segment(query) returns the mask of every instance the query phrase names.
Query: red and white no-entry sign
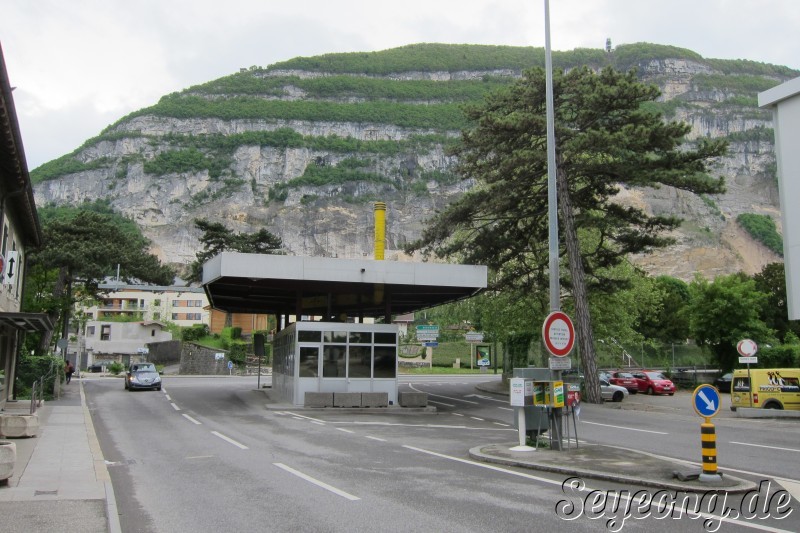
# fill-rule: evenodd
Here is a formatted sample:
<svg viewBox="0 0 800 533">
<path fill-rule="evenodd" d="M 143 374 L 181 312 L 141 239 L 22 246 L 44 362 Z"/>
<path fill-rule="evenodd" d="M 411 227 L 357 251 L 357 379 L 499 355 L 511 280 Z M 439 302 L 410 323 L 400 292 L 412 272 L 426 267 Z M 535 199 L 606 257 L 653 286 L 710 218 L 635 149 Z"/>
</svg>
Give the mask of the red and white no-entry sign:
<svg viewBox="0 0 800 533">
<path fill-rule="evenodd" d="M 753 341 L 749 339 L 743 339 L 737 343 L 737 350 L 740 355 L 746 357 L 755 355 L 757 352 L 757 344 Z"/>
<path fill-rule="evenodd" d="M 575 337 L 573 324 L 569 316 L 560 311 L 554 311 L 548 315 L 543 324 L 542 336 L 547 349 L 554 357 L 564 357 L 570 353 L 574 346 L 574 341 Z"/>
</svg>

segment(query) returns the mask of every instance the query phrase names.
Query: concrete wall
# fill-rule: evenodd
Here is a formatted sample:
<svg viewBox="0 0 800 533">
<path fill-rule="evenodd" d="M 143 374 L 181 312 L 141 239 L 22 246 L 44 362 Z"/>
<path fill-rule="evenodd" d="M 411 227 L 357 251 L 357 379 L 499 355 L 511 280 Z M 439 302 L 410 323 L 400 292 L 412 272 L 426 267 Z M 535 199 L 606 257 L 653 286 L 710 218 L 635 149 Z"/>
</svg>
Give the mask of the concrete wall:
<svg viewBox="0 0 800 533">
<path fill-rule="evenodd" d="M 148 351 L 147 360 L 156 364 L 168 365 L 179 364 L 181 360 L 182 345 L 181 341 L 174 340 L 172 341 L 156 342 L 147 344 Z"/>
<path fill-rule="evenodd" d="M 227 365 L 229 360 L 225 351 L 221 349 L 216 349 L 204 347 L 193 343 L 183 343 L 181 352 L 180 363 L 180 374 L 209 375 L 228 375 L 230 372 Z M 218 353 L 225 353 L 225 357 L 221 360 L 217 360 L 214 355 Z M 236 374 L 236 368 L 234 365 L 233 373 Z"/>
</svg>

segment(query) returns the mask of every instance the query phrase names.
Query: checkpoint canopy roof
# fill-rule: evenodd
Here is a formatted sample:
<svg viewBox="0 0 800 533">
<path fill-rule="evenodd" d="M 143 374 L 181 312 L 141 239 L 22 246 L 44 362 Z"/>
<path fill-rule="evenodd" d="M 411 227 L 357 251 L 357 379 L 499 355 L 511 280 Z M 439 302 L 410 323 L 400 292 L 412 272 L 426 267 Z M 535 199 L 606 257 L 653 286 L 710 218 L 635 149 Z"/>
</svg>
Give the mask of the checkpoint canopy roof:
<svg viewBox="0 0 800 533">
<path fill-rule="evenodd" d="M 336 316 L 345 312 L 349 316 L 382 317 L 411 312 L 454 301 L 475 295 L 487 286 L 487 266 L 481 266 L 351 259 L 325 258 L 223 252 L 206 262 L 203 267 L 203 285 L 212 308 L 234 313 L 256 313 L 286 315 Z"/>
</svg>

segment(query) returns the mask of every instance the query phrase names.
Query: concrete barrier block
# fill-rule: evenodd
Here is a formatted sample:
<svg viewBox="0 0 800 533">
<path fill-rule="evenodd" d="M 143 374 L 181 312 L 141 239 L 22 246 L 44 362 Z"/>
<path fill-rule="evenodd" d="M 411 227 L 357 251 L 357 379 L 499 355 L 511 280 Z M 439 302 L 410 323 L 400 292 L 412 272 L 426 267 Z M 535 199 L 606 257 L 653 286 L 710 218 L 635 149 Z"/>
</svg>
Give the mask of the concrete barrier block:
<svg viewBox="0 0 800 533">
<path fill-rule="evenodd" d="M 428 399 L 427 393 L 421 392 L 399 392 L 398 402 L 401 407 L 427 407 Z"/>
<path fill-rule="evenodd" d="M 13 442 L 4 440 L 0 440 L 0 482 L 4 481 L 12 477 L 14 471 L 16 459 L 16 444 Z"/>
<path fill-rule="evenodd" d="M 38 414 L 26 415 L 15 415 L 4 415 L 0 416 L 0 436 L 7 438 L 18 438 L 33 437 L 37 434 L 39 427 L 39 423 Z"/>
<path fill-rule="evenodd" d="M 306 392 L 304 396 L 304 407 L 333 407 L 333 393 L 313 392 Z"/>
<path fill-rule="evenodd" d="M 388 392 L 372 392 L 370 393 L 361 393 L 361 407 L 388 407 Z"/>
<path fill-rule="evenodd" d="M 333 395 L 333 403 L 334 407 L 361 407 L 361 393 L 343 392 L 335 392 Z"/>
</svg>

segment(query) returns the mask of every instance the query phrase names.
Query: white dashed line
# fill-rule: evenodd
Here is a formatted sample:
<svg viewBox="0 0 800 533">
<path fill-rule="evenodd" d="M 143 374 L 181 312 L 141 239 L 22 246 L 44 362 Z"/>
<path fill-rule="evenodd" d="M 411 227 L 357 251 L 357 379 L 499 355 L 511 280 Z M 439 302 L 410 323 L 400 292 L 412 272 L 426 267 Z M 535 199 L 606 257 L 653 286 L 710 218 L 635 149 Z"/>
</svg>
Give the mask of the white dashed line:
<svg viewBox="0 0 800 533">
<path fill-rule="evenodd" d="M 201 425 L 202 423 L 187 414 L 182 414 L 182 416 L 186 418 L 188 420 L 197 425 Z"/>
<path fill-rule="evenodd" d="M 352 501 L 360 500 L 360 498 L 341 490 L 321 481 L 281 463 L 272 463 L 276 466 L 292 474 L 333 493 Z"/>
<path fill-rule="evenodd" d="M 171 403 L 171 405 L 176 411 L 180 411 L 181 410 L 175 403 Z"/>
<path fill-rule="evenodd" d="M 241 449 L 245 450 L 249 449 L 248 447 L 216 431 L 211 431 L 212 434 L 229 443 L 240 448 Z"/>
<path fill-rule="evenodd" d="M 388 442 L 384 439 L 372 436 L 366 436 L 365 438 L 381 442 Z"/>
<path fill-rule="evenodd" d="M 355 432 L 353 431 L 348 429 L 342 428 L 335 428 L 338 430 L 346 433 L 350 433 L 351 434 Z"/>
</svg>

